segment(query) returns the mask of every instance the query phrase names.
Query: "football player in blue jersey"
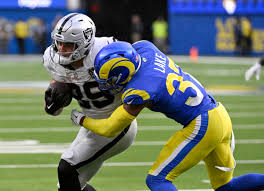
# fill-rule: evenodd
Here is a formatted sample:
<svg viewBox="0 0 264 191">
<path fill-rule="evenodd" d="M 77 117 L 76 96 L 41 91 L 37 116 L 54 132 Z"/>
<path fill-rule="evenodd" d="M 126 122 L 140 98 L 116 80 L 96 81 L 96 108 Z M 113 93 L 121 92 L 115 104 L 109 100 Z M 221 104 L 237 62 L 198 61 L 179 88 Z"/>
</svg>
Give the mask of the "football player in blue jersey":
<svg viewBox="0 0 264 191">
<path fill-rule="evenodd" d="M 172 182 L 175 178 L 201 161 L 205 162 L 213 189 L 217 191 L 256 191 L 264 189 L 264 175 L 255 173 L 247 174 L 237 177 L 233 177 L 233 173 L 235 166 L 235 161 L 233 157 L 233 149 L 234 141 L 232 134 L 232 124 L 229 116 L 226 110 L 222 104 L 215 101 L 213 97 L 207 93 L 201 84 L 192 76 L 185 72 L 168 57 L 156 48 L 151 42 L 145 41 L 140 41 L 132 45 L 125 42 L 115 42 L 104 47 L 97 55 L 95 61 L 95 69 L 94 74 L 101 90 L 106 90 L 113 94 L 122 91 L 122 100 L 123 104 L 115 110 L 109 118 L 105 119 L 93 119 L 85 116 L 83 113 L 73 110 L 71 117 L 74 124 L 81 125 L 90 130 L 100 135 L 108 137 L 114 136 L 120 132 L 135 119 L 142 109 L 146 107 L 153 111 L 160 112 L 164 114 L 168 117 L 183 125 L 184 128 L 176 132 L 171 137 L 163 147 L 158 158 L 150 170 L 146 179 L 146 183 L 151 191 L 177 191 Z"/>
</svg>

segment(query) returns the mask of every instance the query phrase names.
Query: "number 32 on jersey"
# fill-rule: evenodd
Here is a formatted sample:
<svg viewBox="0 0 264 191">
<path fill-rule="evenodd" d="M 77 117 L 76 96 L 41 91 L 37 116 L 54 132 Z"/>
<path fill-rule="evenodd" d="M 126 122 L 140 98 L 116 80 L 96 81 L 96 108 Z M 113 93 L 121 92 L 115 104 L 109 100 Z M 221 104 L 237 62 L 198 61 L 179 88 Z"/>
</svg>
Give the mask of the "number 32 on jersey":
<svg viewBox="0 0 264 191">
<path fill-rule="evenodd" d="M 175 80 L 179 82 L 180 84 L 178 88 L 182 93 L 186 93 L 185 92 L 187 88 L 191 88 L 196 92 L 196 96 L 194 97 L 189 97 L 185 103 L 187 105 L 191 106 L 195 106 L 199 105 L 202 101 L 204 96 L 197 86 L 190 81 L 186 80 L 187 81 L 183 81 L 183 77 L 181 76 L 180 76 L 178 67 L 169 57 L 169 67 L 175 72 L 167 74 L 166 84 L 167 90 L 170 95 L 172 95 L 176 90 L 174 86 L 173 87 L 173 83 Z M 196 81 L 190 74 L 188 74 L 192 79 Z M 197 82 L 199 83 L 198 80 Z"/>
</svg>

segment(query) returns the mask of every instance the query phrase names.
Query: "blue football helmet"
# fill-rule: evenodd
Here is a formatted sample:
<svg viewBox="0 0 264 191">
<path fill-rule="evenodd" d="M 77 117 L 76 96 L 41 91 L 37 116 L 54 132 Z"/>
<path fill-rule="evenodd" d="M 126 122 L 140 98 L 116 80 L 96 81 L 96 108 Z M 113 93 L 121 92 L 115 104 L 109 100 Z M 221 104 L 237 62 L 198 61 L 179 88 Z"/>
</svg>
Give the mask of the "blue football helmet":
<svg viewBox="0 0 264 191">
<path fill-rule="evenodd" d="M 95 59 L 95 66 L 94 75 L 96 80 L 99 84 L 99 89 L 104 90 L 102 91 L 107 91 L 111 94 L 115 94 L 120 92 L 131 79 L 133 75 L 137 72 L 141 64 L 141 60 L 140 56 L 132 46 L 130 43 L 124 42 L 118 41 L 120 42 L 114 42 L 106 46 L 100 50 Z"/>
</svg>

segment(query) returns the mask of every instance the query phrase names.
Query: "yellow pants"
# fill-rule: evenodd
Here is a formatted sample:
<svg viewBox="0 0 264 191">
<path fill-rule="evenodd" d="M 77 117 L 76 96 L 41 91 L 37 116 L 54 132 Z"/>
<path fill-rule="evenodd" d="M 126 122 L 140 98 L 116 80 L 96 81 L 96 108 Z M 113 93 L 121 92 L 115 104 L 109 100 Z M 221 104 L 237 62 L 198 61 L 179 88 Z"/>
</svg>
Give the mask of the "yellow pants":
<svg viewBox="0 0 264 191">
<path fill-rule="evenodd" d="M 207 112 L 200 115 L 184 128 L 174 134 L 167 142 L 160 153 L 158 158 L 148 173 L 155 176 L 160 176 L 168 180 L 173 181 L 178 176 L 203 160 L 205 162 L 212 187 L 215 189 L 227 183 L 232 179 L 234 164 L 233 154 L 231 150 L 230 143 L 232 132 L 232 124 L 229 116 L 223 105 L 220 102 L 217 107 Z M 221 170 L 216 167 L 225 167 L 229 169 L 227 171 Z"/>
</svg>

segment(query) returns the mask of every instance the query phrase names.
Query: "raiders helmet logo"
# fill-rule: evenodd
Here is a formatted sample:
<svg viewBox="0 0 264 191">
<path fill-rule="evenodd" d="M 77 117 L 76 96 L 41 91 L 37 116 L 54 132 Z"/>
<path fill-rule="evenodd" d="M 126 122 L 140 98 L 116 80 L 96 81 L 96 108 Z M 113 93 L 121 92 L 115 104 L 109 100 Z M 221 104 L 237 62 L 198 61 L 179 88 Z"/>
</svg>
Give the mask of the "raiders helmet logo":
<svg viewBox="0 0 264 191">
<path fill-rule="evenodd" d="M 91 28 L 87 28 L 87 29 L 83 31 L 84 38 L 89 42 L 91 39 L 93 34 L 93 30 Z"/>
</svg>

